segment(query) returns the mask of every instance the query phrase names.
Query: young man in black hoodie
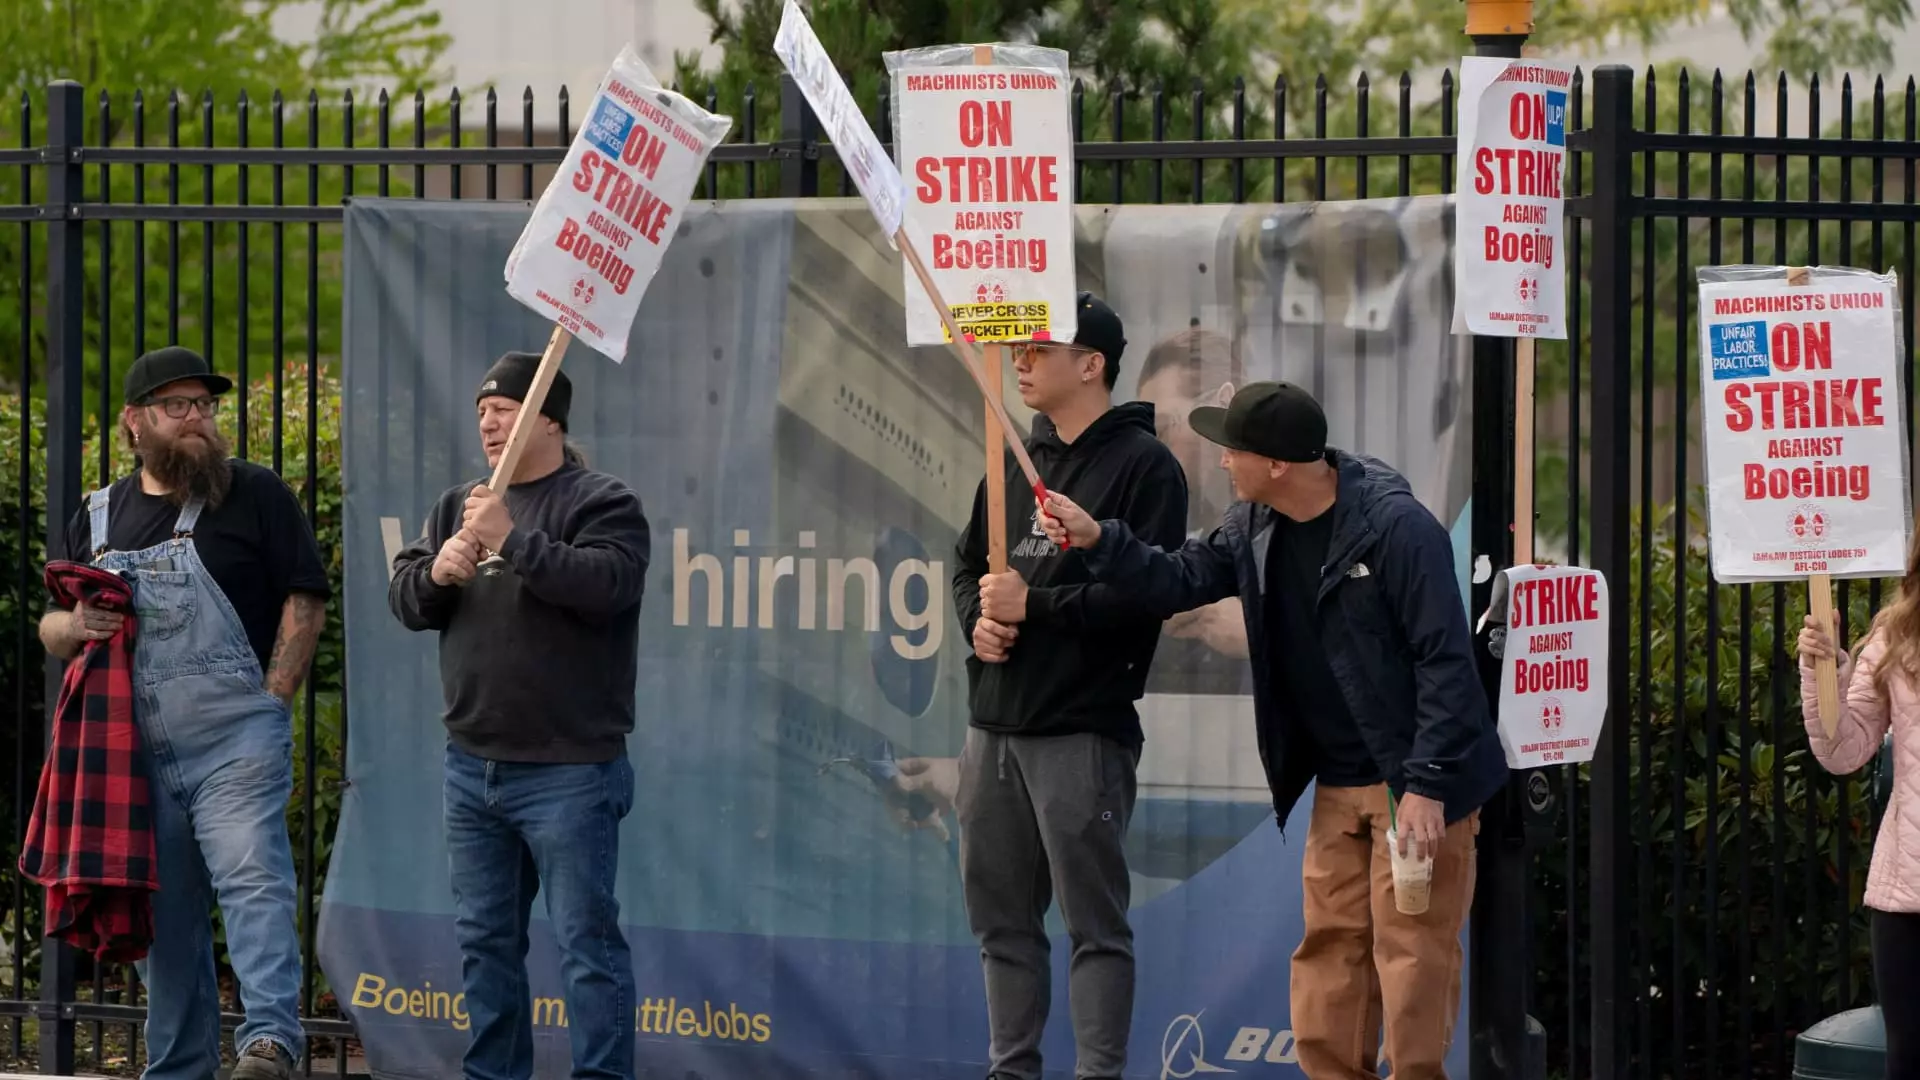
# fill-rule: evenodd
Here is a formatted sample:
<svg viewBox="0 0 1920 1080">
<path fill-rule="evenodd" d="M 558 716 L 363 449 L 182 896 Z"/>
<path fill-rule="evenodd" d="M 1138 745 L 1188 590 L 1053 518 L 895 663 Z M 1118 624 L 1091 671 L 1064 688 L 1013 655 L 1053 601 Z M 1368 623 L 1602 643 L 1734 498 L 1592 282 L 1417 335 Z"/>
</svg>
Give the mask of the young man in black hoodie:
<svg viewBox="0 0 1920 1080">
<path fill-rule="evenodd" d="M 1123 1072 L 1134 993 L 1129 875 L 1122 844 L 1135 799 L 1135 771 L 1143 738 L 1135 704 L 1142 696 L 1162 622 L 1125 591 L 1093 582 L 1079 552 L 1062 550 L 1046 538 L 1038 515 L 1008 514 L 1008 571 L 989 574 L 984 481 L 957 549 L 956 608 L 975 654 L 968 660 L 972 722 L 959 764 L 960 871 L 970 923 L 981 943 L 990 1025 L 991 1080 L 1038 1080 L 1051 985 L 1044 914 L 1057 895 L 1071 942 L 1069 993 L 1079 1079 L 1117 1080 Z M 1178 461 L 1156 437 L 1152 406 L 1140 403 L 1112 406 L 1111 392 L 1125 343 L 1121 321 L 1104 302 L 1081 292 L 1073 344 L 1037 343 L 1016 347 L 1014 363 L 1023 402 L 1038 412 L 1027 446 L 1043 481 L 1163 545 L 1177 545 L 1185 535 L 1188 490 Z M 1025 491 L 1024 478 L 1010 459 L 1007 487 Z"/>
<path fill-rule="evenodd" d="M 639 618 L 650 554 L 650 531 L 639 497 L 618 478 L 588 469 L 565 443 L 571 384 L 557 373 L 515 474 L 502 492 L 474 483 L 459 484 L 439 497 L 423 536 L 396 556 L 389 594 L 393 613 L 409 630 L 437 630 L 448 734 L 444 786 L 447 840 L 470 1035 L 462 1070 L 467 1080 L 525 1080 L 532 1075 L 532 1027 L 525 956 L 531 904 L 542 893 L 559 950 L 574 1076 L 632 1078 L 635 1071 L 635 979 L 614 890 L 621 821 L 632 808 L 634 782 L 625 739 L 634 726 Z M 539 363 L 535 353 L 508 353 L 487 373 L 476 394 L 477 425 L 489 466 L 497 465 Z"/>
</svg>

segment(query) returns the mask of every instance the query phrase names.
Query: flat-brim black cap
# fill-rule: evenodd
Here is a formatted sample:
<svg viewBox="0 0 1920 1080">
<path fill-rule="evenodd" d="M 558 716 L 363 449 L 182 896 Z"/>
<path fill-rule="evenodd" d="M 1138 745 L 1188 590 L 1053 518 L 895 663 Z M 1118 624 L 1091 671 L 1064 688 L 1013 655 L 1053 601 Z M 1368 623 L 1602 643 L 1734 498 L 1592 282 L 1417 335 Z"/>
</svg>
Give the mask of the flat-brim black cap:
<svg viewBox="0 0 1920 1080">
<path fill-rule="evenodd" d="M 1237 390 L 1228 406 L 1199 406 L 1189 412 L 1189 425 L 1198 435 L 1220 446 L 1285 462 L 1301 463 L 1321 460 L 1326 454 L 1327 422 L 1320 404 L 1304 389 L 1286 382 L 1254 382 Z"/>
<path fill-rule="evenodd" d="M 212 395 L 223 395 L 233 388 L 233 380 L 213 372 L 206 359 L 190 349 L 175 345 L 153 350 L 140 357 L 130 366 L 124 381 L 125 403 L 137 405 L 142 403 L 157 390 L 172 383 L 188 379 L 200 381 Z"/>
</svg>

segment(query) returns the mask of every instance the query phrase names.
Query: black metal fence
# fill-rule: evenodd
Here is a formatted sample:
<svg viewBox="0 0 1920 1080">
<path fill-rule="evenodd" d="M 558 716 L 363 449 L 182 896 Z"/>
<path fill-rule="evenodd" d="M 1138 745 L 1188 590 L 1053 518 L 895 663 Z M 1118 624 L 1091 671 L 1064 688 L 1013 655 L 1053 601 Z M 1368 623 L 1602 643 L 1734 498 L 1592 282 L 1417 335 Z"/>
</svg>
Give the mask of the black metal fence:
<svg viewBox="0 0 1920 1080">
<path fill-rule="evenodd" d="M 1551 1071 L 1569 1077 L 1785 1076 L 1796 1031 L 1871 994 L 1859 897 L 1873 831 L 1860 778 L 1829 778 L 1812 762 L 1801 727 L 1790 641 L 1805 601 L 1800 587 L 1721 587 L 1706 572 L 1692 361 L 1694 267 L 1721 262 L 1844 263 L 1899 271 L 1905 312 L 1914 310 L 1916 88 L 1842 85 L 1833 115 L 1820 84 L 1705 79 L 1604 68 L 1574 87 L 1568 256 L 1577 272 L 1570 341 L 1540 343 L 1534 462 L 1541 553 L 1605 570 L 1616 594 L 1610 730 L 1593 765 L 1555 770 L 1558 804 L 1551 837 L 1533 848 L 1529 923 L 1531 1012 L 1549 1029 Z M 0 868 L 0 1067 L 127 1072 L 140 1063 L 141 992 L 130 971 L 102 969 L 38 939 L 38 895 L 12 869 L 43 747 L 42 710 L 53 679 L 35 635 L 45 540 L 72 516 L 83 491 L 123 473 L 128 463 L 110 433 L 116 380 L 132 356 L 165 341 L 194 345 L 243 386 L 231 426 L 238 454 L 270 463 L 300 491 L 334 573 L 339 569 L 338 377 L 340 200 L 358 194 L 525 200 L 541 190 L 571 135 L 568 97 L 538 123 L 531 91 L 506 132 L 492 91 L 476 130 L 469 100 L 246 102 L 112 97 L 64 82 L 20 103 L 14 150 L 0 150 L 0 263 L 16 272 L 0 305 L 0 688 L 14 709 L 0 743 L 6 864 Z M 1364 76 L 1353 87 L 1235 86 L 1229 94 L 1074 91 L 1075 188 L 1080 201 L 1286 201 L 1450 192 L 1453 81 L 1420 103 L 1404 76 L 1384 109 Z M 313 1071 L 348 1073 L 352 1032 L 312 963 L 315 897 L 329 854 L 347 735 L 340 623 L 334 615 L 299 711 L 296 793 L 289 810 L 299 860 Z M 739 138 L 713 155 L 700 195 L 851 195 L 852 186 L 789 82 L 730 104 Z M 1476 502 L 1501 506 L 1510 349 L 1489 342 L 1476 353 Z M 1839 589 L 1850 635 L 1884 592 L 1877 582 Z M 1484 512 L 1475 545 L 1499 558 L 1504 521 Z M 1910 416 L 1913 327 L 1906 326 Z"/>
</svg>

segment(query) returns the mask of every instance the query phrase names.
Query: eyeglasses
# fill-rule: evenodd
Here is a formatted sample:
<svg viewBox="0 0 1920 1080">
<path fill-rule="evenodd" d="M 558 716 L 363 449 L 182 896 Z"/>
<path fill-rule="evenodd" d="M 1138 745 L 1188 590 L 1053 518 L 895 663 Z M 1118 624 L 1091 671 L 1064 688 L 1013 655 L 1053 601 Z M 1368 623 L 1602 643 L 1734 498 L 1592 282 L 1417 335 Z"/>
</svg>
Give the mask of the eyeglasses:
<svg viewBox="0 0 1920 1080">
<path fill-rule="evenodd" d="M 1062 342 L 1034 341 L 1025 341 L 1012 344 L 1009 349 L 1012 359 L 1016 362 L 1023 362 L 1035 360 L 1049 349 L 1064 355 L 1086 354 L 1096 351 L 1085 347 Z"/>
<path fill-rule="evenodd" d="M 184 396 L 168 396 L 149 399 L 145 404 L 162 408 L 166 416 L 176 420 L 186 418 L 190 412 L 197 411 L 201 416 L 210 417 L 218 412 L 219 398 L 211 396 L 188 397 Z"/>
</svg>

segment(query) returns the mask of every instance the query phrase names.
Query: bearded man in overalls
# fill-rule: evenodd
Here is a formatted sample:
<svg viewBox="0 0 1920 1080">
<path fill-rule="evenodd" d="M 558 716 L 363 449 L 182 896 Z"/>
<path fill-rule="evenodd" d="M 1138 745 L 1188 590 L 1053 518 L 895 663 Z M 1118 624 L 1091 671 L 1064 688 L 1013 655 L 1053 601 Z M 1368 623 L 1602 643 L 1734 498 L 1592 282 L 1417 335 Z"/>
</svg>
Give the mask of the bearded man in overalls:
<svg viewBox="0 0 1920 1080">
<path fill-rule="evenodd" d="M 234 385 L 189 349 L 169 346 L 140 357 L 127 373 L 121 429 L 140 461 L 135 473 L 91 494 L 66 529 L 66 558 L 120 573 L 133 586 L 135 711 L 148 772 L 160 888 L 153 898 L 154 945 L 137 970 L 148 991 L 146 1080 L 208 1080 L 220 1065 L 220 1000 L 208 910 L 217 899 L 246 1020 L 236 1034 L 234 1080 L 287 1080 L 305 1049 L 298 1011 L 302 972 L 296 917 L 296 876 L 284 813 L 291 791 L 291 701 L 306 675 L 324 622 L 329 585 L 310 525 L 289 487 L 270 469 L 233 459 L 214 422 L 221 396 Z M 39 628 L 48 652 L 70 660 L 87 641 L 112 636 L 122 616 L 81 606 L 47 612 Z"/>
</svg>

